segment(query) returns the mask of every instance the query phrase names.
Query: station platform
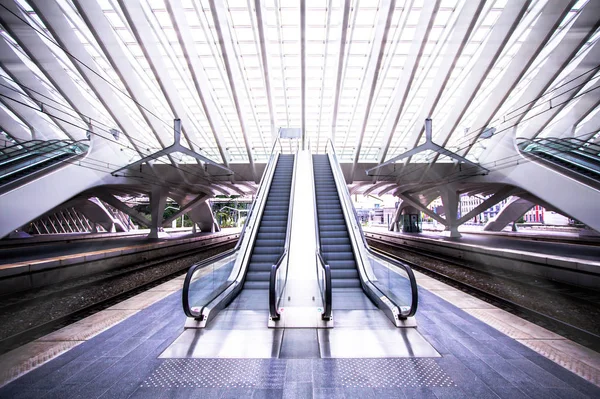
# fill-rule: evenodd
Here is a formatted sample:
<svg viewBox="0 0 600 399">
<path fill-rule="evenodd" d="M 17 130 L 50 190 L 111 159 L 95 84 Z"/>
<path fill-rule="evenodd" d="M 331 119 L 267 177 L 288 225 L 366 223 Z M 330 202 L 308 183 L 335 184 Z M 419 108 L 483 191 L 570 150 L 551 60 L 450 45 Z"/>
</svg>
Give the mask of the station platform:
<svg viewBox="0 0 600 399">
<path fill-rule="evenodd" d="M 405 233 L 391 232 L 385 227 L 367 227 L 364 231 L 396 234 L 410 238 L 417 238 L 429 239 L 443 242 L 467 245 L 500 250 L 519 251 L 548 256 L 571 258 L 586 261 L 600 261 L 600 240 L 584 238 L 579 239 L 568 233 L 536 234 L 527 233 L 495 232 L 491 233 L 485 232 L 462 232 L 460 238 L 449 237 L 440 232 L 424 231 L 420 233 Z"/>
<path fill-rule="evenodd" d="M 286 329 L 274 334 L 284 336 L 272 344 L 282 345 L 269 357 L 251 357 L 247 347 L 225 339 L 219 356 L 192 357 L 192 353 L 169 359 L 165 355 L 182 334 L 186 318 L 181 309 L 182 276 L 1 356 L 0 365 L 0 398 L 187 398 L 191 397 L 216 398 L 252 397 L 257 398 L 303 397 L 342 398 L 360 397 L 423 398 L 591 398 L 600 397 L 600 354 L 583 347 L 417 272 L 420 297 L 416 331 L 436 350 L 434 355 L 415 357 L 403 337 L 406 329 L 397 329 L 396 342 L 385 341 L 364 342 L 357 338 L 341 344 L 350 349 L 328 358 L 317 352 L 280 350 L 285 347 L 300 347 L 313 336 L 308 329 Z M 254 323 L 234 326 L 242 336 L 264 330 L 267 324 L 267 312 L 256 316 Z M 376 352 L 353 356 L 356 347 L 406 347 L 405 355 Z M 379 327 L 363 323 L 356 333 L 369 331 L 377 338 Z M 200 348 L 208 343 L 201 338 L 189 348 Z"/>
<path fill-rule="evenodd" d="M 0 265 L 16 264 L 29 261 L 33 262 L 68 256 L 82 256 L 99 251 L 107 252 L 116 250 L 136 247 L 150 244 L 155 245 L 162 242 L 168 243 L 195 237 L 205 237 L 216 233 L 206 232 L 193 233 L 189 230 L 171 232 L 165 237 L 152 239 L 146 237 L 150 230 L 141 230 L 134 233 L 111 233 L 60 235 L 35 237 L 30 239 L 8 240 L 0 240 Z M 241 229 L 225 229 L 222 233 L 238 233 Z"/>
<path fill-rule="evenodd" d="M 82 277 L 139 262 L 149 261 L 167 256 L 174 256 L 196 251 L 202 248 L 235 240 L 240 236 L 240 229 L 228 229 L 218 233 L 202 233 L 178 232 L 163 238 L 149 239 L 144 235 L 133 236 L 129 234 L 119 236 L 111 235 L 109 240 L 97 235 L 88 238 L 84 235 L 31 245 L 0 245 L 0 291 L 4 294 L 32 289 L 78 277 Z"/>
<path fill-rule="evenodd" d="M 441 233 L 428 232 L 414 233 L 391 232 L 384 227 L 368 227 L 364 229 L 366 237 L 389 245 L 409 248 L 413 251 L 421 251 L 439 256 L 468 262 L 475 268 L 484 269 L 489 266 L 508 271 L 521 273 L 588 289 L 597 290 L 600 285 L 600 246 L 557 241 L 555 236 L 550 241 L 539 237 L 535 240 L 510 236 L 489 235 L 473 233 L 462 233 L 462 238 L 448 237 Z"/>
</svg>

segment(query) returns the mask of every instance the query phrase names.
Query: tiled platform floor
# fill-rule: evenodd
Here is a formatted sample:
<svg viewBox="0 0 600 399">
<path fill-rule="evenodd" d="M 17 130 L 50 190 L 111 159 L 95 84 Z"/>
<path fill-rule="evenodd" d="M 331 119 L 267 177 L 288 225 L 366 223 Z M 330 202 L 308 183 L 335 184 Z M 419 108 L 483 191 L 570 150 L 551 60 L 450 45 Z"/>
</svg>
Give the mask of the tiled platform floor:
<svg viewBox="0 0 600 399">
<path fill-rule="evenodd" d="M 374 397 L 407 398 L 498 398 L 600 398 L 600 388 L 588 382 L 471 315 L 421 287 L 421 300 L 417 318 L 420 331 L 441 354 L 442 358 L 416 359 L 264 359 L 256 360 L 248 359 L 232 364 L 235 359 L 158 359 L 159 354 L 173 342 L 182 331 L 185 317 L 181 310 L 179 291 L 173 294 L 12 382 L 0 389 L 0 398 L 134 398 L 243 397 L 272 398 L 285 397 L 370 398 Z M 220 379 L 212 379 L 205 389 L 199 374 L 194 371 L 220 368 L 228 373 Z M 433 292 L 444 286 L 423 280 Z M 214 378 L 214 373 L 207 373 L 205 379 Z M 406 379 L 391 378 L 405 375 Z"/>
</svg>

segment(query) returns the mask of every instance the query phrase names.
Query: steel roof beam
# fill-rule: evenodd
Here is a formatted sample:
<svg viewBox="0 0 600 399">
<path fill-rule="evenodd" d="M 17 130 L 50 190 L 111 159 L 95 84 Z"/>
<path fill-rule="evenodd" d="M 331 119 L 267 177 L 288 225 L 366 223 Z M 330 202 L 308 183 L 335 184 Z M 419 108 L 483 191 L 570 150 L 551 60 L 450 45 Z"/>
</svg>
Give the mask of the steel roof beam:
<svg viewBox="0 0 600 399">
<path fill-rule="evenodd" d="M 58 61 L 52 51 L 42 39 L 39 34 L 32 29 L 24 29 L 24 23 L 20 18 L 27 19 L 15 2 L 5 2 L 0 9 L 0 22 L 5 29 L 32 61 L 67 102 L 80 116 L 84 123 L 91 127 L 91 119 L 100 119 L 99 113 L 96 107 L 91 105 L 89 101 L 85 98 L 76 84 Z"/>
<path fill-rule="evenodd" d="M 119 42 L 119 38 L 107 19 L 102 9 L 98 3 L 83 0 L 72 0 L 75 6 L 83 19 L 111 65 L 119 77 L 136 106 L 158 141 L 163 148 L 167 145 L 167 140 L 170 138 L 168 134 L 170 131 L 156 115 L 157 111 L 153 105 L 145 94 L 145 88 L 135 70 L 129 61 L 124 51 Z M 152 86 L 147 89 L 153 90 Z"/>
<path fill-rule="evenodd" d="M 0 39 L 0 65 L 15 82 L 31 99 L 40 104 L 49 105 L 44 107 L 45 112 L 54 123 L 72 140 L 80 140 L 85 138 L 88 125 L 81 120 L 78 116 L 73 116 L 76 112 L 63 103 L 62 99 L 58 99 L 41 81 L 27 65 L 22 60 L 17 53 L 18 50 L 9 45 L 4 39 Z"/>
<path fill-rule="evenodd" d="M 458 150 L 458 153 L 464 156 L 468 153 L 481 134 L 487 127 L 513 90 L 545 46 L 561 22 L 571 9 L 576 0 L 567 2 L 563 0 L 549 0 L 541 11 L 541 13 L 527 37 L 527 40 L 523 43 L 506 69 L 501 79 L 496 86 L 493 93 L 481 107 L 481 111 L 473 124 L 478 130 L 469 133 L 469 144 L 462 144 L 468 148 Z M 437 156 L 433 161 L 437 160 Z"/>
<path fill-rule="evenodd" d="M 0 101 L 14 114 L 30 128 L 31 132 L 31 139 L 40 139 L 44 140 L 55 139 L 65 139 L 55 130 L 60 130 L 49 121 L 42 117 L 43 112 L 40 105 L 32 102 L 30 98 L 19 92 L 9 89 L 11 82 L 2 75 L 0 75 Z"/>
<path fill-rule="evenodd" d="M 263 2 L 260 0 L 254 0 L 257 23 L 257 29 L 259 38 L 261 63 L 267 98 L 270 119 L 271 133 L 271 139 L 274 141 L 277 137 L 277 130 L 275 126 L 275 113 L 273 105 L 273 101 L 271 87 L 271 79 L 269 74 L 268 57 L 265 33 L 267 25 L 263 17 Z"/>
<path fill-rule="evenodd" d="M 438 140 L 442 147 L 446 146 L 452 134 L 456 128 L 484 82 L 487 76 L 500 56 L 502 51 L 524 15 L 530 3 L 530 0 L 513 0 L 507 3 L 498 20 L 490 33 L 490 38 L 485 45 L 476 65 L 469 75 L 468 79 L 463 85 L 459 97 L 455 103 L 451 112 L 445 122 Z"/>
<path fill-rule="evenodd" d="M 350 0 L 345 0 L 344 3 L 343 15 L 341 29 L 340 47 L 337 68 L 337 74 L 335 90 L 331 127 L 331 140 L 335 145 L 335 139 L 337 124 L 337 116 L 340 100 L 341 88 L 343 71 L 345 54 L 350 6 Z"/>
<path fill-rule="evenodd" d="M 0 128 L 14 140 L 17 142 L 22 142 L 31 140 L 31 131 L 29 131 L 23 126 L 24 122 L 15 120 L 16 119 L 3 108 L 5 107 L 0 107 Z"/>
<path fill-rule="evenodd" d="M 386 47 L 388 35 L 395 7 L 395 0 L 382 0 L 378 12 L 378 18 L 376 25 L 371 52 L 370 62 L 367 66 L 364 81 L 368 84 L 370 84 L 368 97 L 364 112 L 363 120 L 360 132 L 357 136 L 353 158 L 353 163 L 350 176 L 353 178 L 355 169 L 359 159 L 362 146 L 362 142 L 368 121 L 379 74 Z M 426 3 L 420 15 L 426 14 L 430 17 L 425 31 L 423 45 L 431 28 L 437 7 L 441 0 Z M 427 11 L 432 12 L 429 15 Z"/>
<path fill-rule="evenodd" d="M 254 180 L 258 181 L 252 148 L 245 119 L 244 113 L 237 88 L 237 82 L 241 82 L 243 78 L 237 65 L 231 65 L 237 62 L 233 57 L 235 52 L 227 18 L 227 11 L 224 4 L 221 1 L 209 0 L 210 8 L 211 13 L 219 41 L 221 53 L 226 70 L 229 84 L 240 125 L 250 166 Z"/>
<path fill-rule="evenodd" d="M 229 156 L 221 128 L 221 122 L 215 102 L 211 95 L 211 90 L 209 82 L 205 72 L 202 67 L 192 31 L 187 22 L 184 10 L 180 0 L 166 1 L 167 12 L 168 11 L 174 28 L 177 34 L 178 40 L 185 57 L 187 65 L 190 71 L 195 88 L 216 143 L 223 162 L 229 168 Z M 128 4 L 130 2 L 126 1 L 122 3 Z"/>
<path fill-rule="evenodd" d="M 439 7 L 440 0 L 425 2 L 424 6 L 419 15 L 419 21 L 417 25 L 424 28 L 417 29 L 404 65 L 402 74 L 395 89 L 395 95 L 389 113 L 390 116 L 382 138 L 382 150 L 377 163 L 382 163 L 385 159 L 390 145 L 409 93 L 420 61 Z M 442 80 L 444 85 L 447 78 Z M 431 115 L 427 115 L 422 120 Z"/>
<path fill-rule="evenodd" d="M 114 90 L 109 84 L 100 77 L 102 73 L 96 66 L 94 61 L 81 42 L 60 8 L 55 1 L 43 0 L 30 0 L 29 2 L 48 29 L 60 47 L 70 53 L 70 57 L 75 67 L 117 124 L 119 128 L 128 139 L 136 152 L 142 157 L 144 156 L 133 135 L 138 129 L 132 122 L 115 95 Z"/>
<path fill-rule="evenodd" d="M 574 106 L 570 109 L 568 113 L 564 115 L 550 128 L 548 132 L 543 135 L 546 137 L 562 137 L 574 127 L 578 125 L 583 119 L 597 108 L 600 104 L 600 79 L 597 79 L 595 83 L 588 88 L 578 97 Z"/>
<path fill-rule="evenodd" d="M 465 4 L 461 10 L 452 32 L 447 41 L 447 46 L 445 50 L 445 55 L 436 74 L 436 78 L 428 91 L 428 95 L 423 104 L 419 120 L 423 120 L 427 118 L 431 117 L 445 89 L 452 72 L 473 30 L 485 4 L 485 0 L 478 0 L 478 2 Z M 384 162 L 388 152 L 395 131 L 400 118 L 402 109 L 400 109 L 386 128 L 383 141 L 381 154 L 378 161 L 380 163 Z M 421 124 L 415 124 L 414 129 L 409 133 L 409 148 L 416 147 L 425 130 Z"/>
<path fill-rule="evenodd" d="M 300 0 L 300 41 L 301 54 L 300 58 L 301 62 L 301 114 L 302 140 L 302 150 L 306 149 L 305 140 L 306 142 L 306 0 Z"/>
<path fill-rule="evenodd" d="M 535 106 L 537 101 L 558 77 L 563 70 L 576 54 L 583 44 L 584 45 L 600 26 L 600 20 L 597 15 L 600 15 L 600 0 L 590 0 L 581 11 L 574 22 L 560 42 L 549 55 L 540 72 L 534 77 L 516 103 L 524 105 L 516 107 L 512 112 L 505 115 L 505 120 L 497 128 L 498 132 L 508 129 L 521 123 L 531 109 Z M 535 137 L 536 131 L 525 133 L 530 138 Z"/>
</svg>

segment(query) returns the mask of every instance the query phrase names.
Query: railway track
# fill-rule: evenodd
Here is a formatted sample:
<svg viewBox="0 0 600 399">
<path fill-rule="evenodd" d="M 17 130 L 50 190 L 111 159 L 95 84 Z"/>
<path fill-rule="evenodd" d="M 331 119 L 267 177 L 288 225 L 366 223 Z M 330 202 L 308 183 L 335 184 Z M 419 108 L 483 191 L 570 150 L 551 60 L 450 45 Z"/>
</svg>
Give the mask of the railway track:
<svg viewBox="0 0 600 399">
<path fill-rule="evenodd" d="M 410 252 L 423 258 L 447 263 L 455 267 L 474 270 L 496 280 L 503 279 L 510 281 L 508 278 L 499 276 L 490 270 L 481 270 L 470 267 L 455 261 L 444 258 L 428 253 L 423 253 L 415 251 L 395 243 L 391 245 L 387 242 L 370 237 L 366 237 L 373 249 L 407 264 L 413 269 L 436 279 L 509 312 L 596 351 L 600 351 L 600 336 L 593 332 L 556 318 L 550 315 L 542 313 L 522 304 L 495 294 L 451 276 L 402 257 L 398 253 L 385 250 L 381 247 L 387 247 L 397 250 Z M 559 294 L 551 289 L 544 288 L 551 294 Z M 592 300 L 595 306 L 597 298 L 587 298 L 588 301 Z M 535 289 L 540 289 L 540 286 L 535 286 Z M 525 284 L 520 280 L 518 284 Z"/>
<path fill-rule="evenodd" d="M 154 272 L 155 276 L 145 279 L 142 283 L 129 287 L 107 297 L 103 297 L 99 299 L 60 316 L 33 326 L 6 337 L 0 340 L 0 354 L 4 353 L 33 340 L 116 304 L 147 290 L 179 276 L 186 272 L 190 266 L 189 262 L 183 267 L 178 267 L 176 271 L 161 274 L 159 269 L 162 265 L 200 254 L 207 254 L 202 260 L 214 255 L 235 245 L 238 235 L 232 235 L 228 240 L 202 246 L 201 248 L 187 251 L 134 265 L 116 271 L 102 273 L 92 276 L 92 280 L 86 279 L 83 283 L 71 282 L 67 288 L 43 293 L 37 296 L 35 292 L 27 292 L 24 298 L 14 298 L 13 294 L 0 297 L 0 314 L 5 315 L 15 311 L 22 312 L 33 308 L 42 303 L 46 304 L 69 297 L 76 297 L 84 294 L 92 289 L 110 285 L 114 286 L 145 272 Z"/>
</svg>

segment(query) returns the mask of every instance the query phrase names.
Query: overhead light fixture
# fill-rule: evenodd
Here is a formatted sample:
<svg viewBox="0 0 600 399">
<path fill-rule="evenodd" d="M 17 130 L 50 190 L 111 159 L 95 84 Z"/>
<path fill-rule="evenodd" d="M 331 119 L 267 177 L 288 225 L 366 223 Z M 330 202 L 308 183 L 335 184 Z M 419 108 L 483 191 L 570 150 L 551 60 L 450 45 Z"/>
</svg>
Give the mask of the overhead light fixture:
<svg viewBox="0 0 600 399">
<path fill-rule="evenodd" d="M 491 127 L 486 129 L 481 133 L 480 137 L 484 139 L 487 139 L 491 137 L 495 134 L 497 128 Z"/>
</svg>

